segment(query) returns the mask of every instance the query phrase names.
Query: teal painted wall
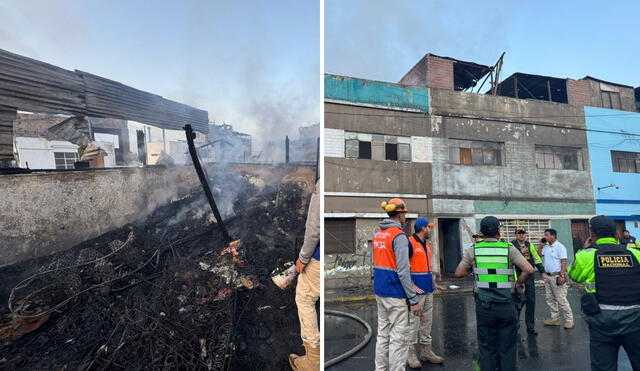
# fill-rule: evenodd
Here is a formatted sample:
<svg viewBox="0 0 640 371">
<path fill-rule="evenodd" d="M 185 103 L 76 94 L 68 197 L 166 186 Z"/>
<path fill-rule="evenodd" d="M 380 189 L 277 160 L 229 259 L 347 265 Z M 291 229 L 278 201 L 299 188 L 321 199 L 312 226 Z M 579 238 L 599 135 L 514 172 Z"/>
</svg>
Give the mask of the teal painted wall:
<svg viewBox="0 0 640 371">
<path fill-rule="evenodd" d="M 550 222 L 551 228 L 555 229 L 558 234 L 557 239 L 566 247 L 567 251 L 568 260 L 567 265 L 570 265 L 574 260 L 573 242 L 571 226 L 571 220 L 565 219 L 561 219 L 559 220 L 551 220 Z"/>
<path fill-rule="evenodd" d="M 478 200 L 474 202 L 475 213 L 480 214 L 510 214 L 525 215 L 529 214 L 534 215 L 595 215 L 595 203 L 545 202 L 537 202 L 515 201 L 506 202 L 502 201 L 490 201 Z"/>
<path fill-rule="evenodd" d="M 410 108 L 428 112 L 428 91 L 426 88 L 410 86 L 403 87 L 397 84 L 332 75 L 325 75 L 324 83 L 325 89 L 325 98 L 353 102 L 372 104 L 391 107 Z"/>
</svg>

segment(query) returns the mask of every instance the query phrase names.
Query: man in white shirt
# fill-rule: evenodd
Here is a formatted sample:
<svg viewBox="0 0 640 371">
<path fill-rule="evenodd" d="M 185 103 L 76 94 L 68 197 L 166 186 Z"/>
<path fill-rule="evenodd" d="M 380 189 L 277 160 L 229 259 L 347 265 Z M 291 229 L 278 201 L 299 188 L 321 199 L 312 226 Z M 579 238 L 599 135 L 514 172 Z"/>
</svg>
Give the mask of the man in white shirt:
<svg viewBox="0 0 640 371">
<path fill-rule="evenodd" d="M 544 326 L 560 326 L 559 313 L 559 308 L 562 310 L 565 322 L 564 329 L 570 329 L 574 327 L 573 316 L 571 308 L 567 298 L 567 284 L 566 280 L 567 258 L 567 252 L 565 246 L 557 240 L 557 231 L 554 229 L 546 229 L 544 235 L 547 242 L 542 251 L 545 274 L 542 275 L 545 283 L 546 301 L 550 309 L 551 318 L 544 320 Z"/>
</svg>

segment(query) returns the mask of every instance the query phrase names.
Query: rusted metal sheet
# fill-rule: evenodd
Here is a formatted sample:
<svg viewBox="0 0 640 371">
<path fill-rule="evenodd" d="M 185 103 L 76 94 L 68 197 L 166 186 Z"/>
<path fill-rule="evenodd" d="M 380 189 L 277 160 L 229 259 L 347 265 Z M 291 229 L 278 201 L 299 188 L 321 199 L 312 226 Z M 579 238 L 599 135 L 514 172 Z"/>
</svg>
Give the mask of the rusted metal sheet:
<svg viewBox="0 0 640 371">
<path fill-rule="evenodd" d="M 166 129 L 180 130 L 189 123 L 196 131 L 208 133 L 208 113 L 190 106 L 169 100 L 157 95 L 142 91 L 112 80 L 81 71 L 70 71 L 49 64 L 25 57 L 0 49 L 0 105 L 26 111 L 42 113 L 67 114 L 77 116 L 82 115 L 103 118 L 114 118 L 132 120 Z"/>
</svg>

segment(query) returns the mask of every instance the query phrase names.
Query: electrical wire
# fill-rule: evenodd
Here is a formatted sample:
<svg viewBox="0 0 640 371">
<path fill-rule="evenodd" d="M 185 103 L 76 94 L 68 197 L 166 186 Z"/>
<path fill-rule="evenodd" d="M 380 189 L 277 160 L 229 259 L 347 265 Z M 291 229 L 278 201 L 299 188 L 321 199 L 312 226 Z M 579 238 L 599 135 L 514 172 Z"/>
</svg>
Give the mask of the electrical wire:
<svg viewBox="0 0 640 371">
<path fill-rule="evenodd" d="M 512 119 L 535 118 L 557 118 L 580 117 L 594 117 L 617 116 L 635 115 L 637 117 L 622 117 L 625 118 L 640 118 L 640 114 L 636 113 L 604 115 L 600 115 L 564 116 L 541 116 L 537 117 L 515 116 L 511 117 L 505 116 L 498 118 L 472 118 L 464 115 L 443 113 L 431 114 L 431 116 L 435 116 L 468 119 L 481 119 L 489 121 L 498 122 Z M 584 127 L 535 122 L 521 122 L 523 121 L 513 122 L 509 121 L 509 123 L 520 125 L 524 125 L 546 127 L 558 129 L 574 130 L 579 131 L 622 135 L 634 137 L 640 137 L 640 133 L 632 133 L 621 131 L 615 131 L 596 129 L 591 129 Z M 384 114 L 372 114 L 349 112 L 324 111 L 325 114 L 352 116 L 381 117 L 388 118 L 418 119 L 422 120 L 428 117 L 426 113 L 419 116 L 386 115 Z"/>
</svg>

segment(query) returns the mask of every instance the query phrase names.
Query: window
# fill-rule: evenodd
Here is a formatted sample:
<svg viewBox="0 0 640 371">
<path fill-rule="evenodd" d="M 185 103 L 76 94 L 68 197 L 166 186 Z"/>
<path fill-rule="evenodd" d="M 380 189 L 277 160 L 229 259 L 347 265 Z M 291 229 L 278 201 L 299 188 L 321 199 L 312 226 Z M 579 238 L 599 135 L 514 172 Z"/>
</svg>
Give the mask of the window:
<svg viewBox="0 0 640 371">
<path fill-rule="evenodd" d="M 410 137 L 389 136 L 384 136 L 385 160 L 396 161 L 411 161 Z"/>
<path fill-rule="evenodd" d="M 503 143 L 495 142 L 460 140 L 452 139 L 450 142 L 449 152 L 450 162 L 455 164 L 470 165 L 485 165 L 502 166 L 503 161 L 502 156 L 504 145 Z"/>
<path fill-rule="evenodd" d="M 388 135 L 350 132 L 345 132 L 345 158 L 370 159 L 380 161 L 384 160 L 393 161 L 411 161 L 410 137 L 389 136 Z"/>
<path fill-rule="evenodd" d="M 55 161 L 56 169 L 74 169 L 74 164 L 78 159 L 78 152 L 54 152 L 54 157 Z"/>
<path fill-rule="evenodd" d="M 352 254 L 356 252 L 356 223 L 355 218 L 324 218 L 324 234 L 325 248 L 324 253 L 328 254 L 343 253 L 350 253 Z"/>
<path fill-rule="evenodd" d="M 392 143 L 385 143 L 385 160 L 389 160 L 396 161 L 398 160 L 398 144 Z"/>
<path fill-rule="evenodd" d="M 612 163 L 614 172 L 633 173 L 640 173 L 640 153 L 634 152 L 611 151 Z"/>
<path fill-rule="evenodd" d="M 535 145 L 536 155 L 536 167 L 542 169 L 553 169 L 576 170 L 583 170 L 583 163 L 582 150 L 578 148 Z"/>
<path fill-rule="evenodd" d="M 621 109 L 621 105 L 620 94 L 619 92 L 607 91 L 601 91 L 601 94 L 604 108 Z"/>
<path fill-rule="evenodd" d="M 502 232 L 504 240 L 510 243 L 510 242 L 515 239 L 515 230 L 520 227 L 525 229 L 529 235 L 529 240 L 537 245 L 542 237 L 544 237 L 544 230 L 550 228 L 549 220 L 543 219 L 503 219 L 501 222 L 503 226 Z"/>
<path fill-rule="evenodd" d="M 371 159 L 371 134 L 349 132 L 345 132 L 345 154 L 346 158 Z"/>
</svg>

